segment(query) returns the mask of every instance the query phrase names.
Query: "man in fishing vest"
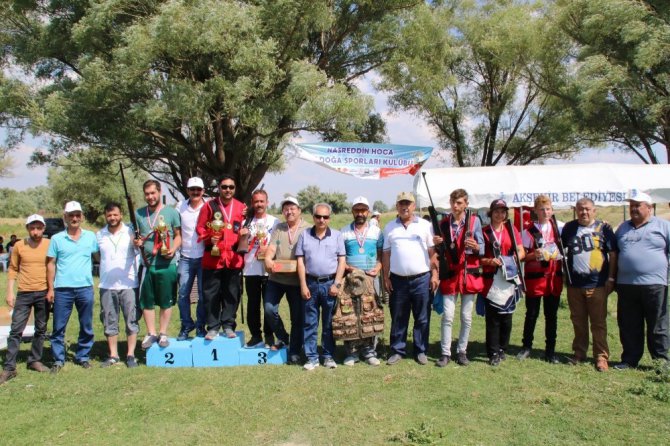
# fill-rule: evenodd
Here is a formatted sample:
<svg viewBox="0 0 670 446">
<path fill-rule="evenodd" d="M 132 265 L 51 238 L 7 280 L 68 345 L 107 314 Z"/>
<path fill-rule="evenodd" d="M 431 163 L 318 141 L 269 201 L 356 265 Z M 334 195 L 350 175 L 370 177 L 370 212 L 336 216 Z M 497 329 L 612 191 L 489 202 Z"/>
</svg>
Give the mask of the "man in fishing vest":
<svg viewBox="0 0 670 446">
<path fill-rule="evenodd" d="M 557 315 L 563 283 L 561 256 L 558 247 L 560 240 L 559 228 L 553 215 L 553 209 L 551 201 L 547 195 L 539 195 L 534 201 L 534 210 L 538 220 L 532 223 L 522 234 L 523 245 L 529 254 L 525 257 L 526 310 L 521 351 L 517 355 L 517 359 L 524 360 L 530 356 L 534 337 L 534 332 L 540 309 L 540 305 L 543 303 L 545 322 L 545 361 L 554 364 L 560 363 L 555 353 L 555 349 L 557 333 Z"/>
<path fill-rule="evenodd" d="M 441 356 L 435 365 L 439 367 L 444 367 L 451 361 L 451 354 L 452 328 L 457 297 L 461 296 L 460 330 L 457 348 L 457 357 L 456 361 L 459 365 L 466 366 L 470 363 L 467 357 L 467 345 L 472 322 L 472 312 L 476 296 L 483 289 L 483 281 L 479 258 L 484 254 L 484 243 L 481 224 L 477 216 L 468 210 L 468 193 L 463 189 L 455 189 L 450 195 L 451 214 L 447 215 L 440 223 L 441 235 L 434 236 L 434 242 L 436 246 L 443 243 L 446 248 L 444 255 L 446 259 L 447 271 L 440 271 L 440 291 L 443 297 L 443 311 L 441 323 Z"/>
<path fill-rule="evenodd" d="M 577 219 L 566 223 L 561 234 L 567 260 L 568 271 L 567 296 L 574 332 L 574 339 L 572 345 L 574 356 L 570 362 L 575 365 L 586 360 L 589 343 L 589 321 L 593 340 L 593 356 L 597 370 L 601 372 L 608 370 L 609 349 L 607 339 L 607 307 L 608 295 L 613 291 L 616 272 L 616 238 L 610 225 L 596 219 L 596 209 L 593 201 L 588 198 L 582 198 L 576 202 Z"/>
<path fill-rule="evenodd" d="M 223 175 L 219 182 L 219 196 L 207 202 L 200 211 L 196 228 L 200 240 L 205 242 L 205 251 L 202 258 L 203 294 L 206 311 L 207 334 L 204 339 L 211 340 L 217 337 L 221 328 L 225 337 L 235 338 L 236 315 L 241 293 L 242 270 L 244 263 L 244 257 L 237 252 L 237 244 L 240 236 L 248 234 L 248 230 L 241 225 L 245 218 L 246 206 L 234 198 L 236 186 L 233 177 L 229 175 Z"/>
<path fill-rule="evenodd" d="M 376 338 L 374 329 L 379 326 L 383 332 L 383 311 L 379 310 L 376 300 L 377 296 L 373 283 L 381 273 L 381 255 L 383 244 L 383 236 L 379 226 L 373 225 L 367 221 L 369 210 L 369 202 L 365 197 L 360 196 L 353 199 L 352 210 L 354 221 L 341 229 L 346 253 L 346 265 L 345 270 L 348 275 L 357 271 L 363 273 L 355 279 L 350 279 L 357 284 L 345 288 L 344 297 L 339 299 L 336 314 L 333 319 L 333 331 L 335 339 L 345 339 L 344 344 L 347 352 L 347 356 L 344 361 L 344 365 L 353 366 L 359 359 L 359 354 L 368 365 L 376 366 L 380 364 L 375 351 Z M 345 325 L 349 322 L 355 322 L 356 326 L 347 326 L 355 333 L 346 333 Z M 381 323 L 375 323 L 375 316 L 381 314 Z M 368 286 L 361 283 L 362 281 L 369 282 Z"/>
</svg>

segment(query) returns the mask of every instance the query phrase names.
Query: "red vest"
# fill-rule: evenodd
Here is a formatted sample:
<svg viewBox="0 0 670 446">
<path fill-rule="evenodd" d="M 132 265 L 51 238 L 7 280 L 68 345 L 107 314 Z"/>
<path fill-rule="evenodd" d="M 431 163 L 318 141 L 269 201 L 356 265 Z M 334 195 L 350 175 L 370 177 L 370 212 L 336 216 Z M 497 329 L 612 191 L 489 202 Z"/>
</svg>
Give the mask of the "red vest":
<svg viewBox="0 0 670 446">
<path fill-rule="evenodd" d="M 451 222 L 450 218 L 446 217 L 442 221 L 440 225 L 442 234 L 446 241 L 448 251 L 444 253 L 447 259 L 448 270 L 445 279 L 440 280 L 440 292 L 444 295 L 467 294 L 475 294 L 481 292 L 483 288 L 483 278 L 480 266 L 480 261 L 478 253 L 476 253 L 466 255 L 464 243 L 465 235 L 465 230 L 461 230 L 456 240 L 450 240 L 455 246 L 455 250 L 451 250 L 449 246 L 450 241 L 443 235 L 451 234 L 450 229 Z M 470 222 L 470 228 L 474 227 L 476 216 L 472 214 Z M 464 268 L 467 268 L 467 274 L 464 274 Z"/>
<path fill-rule="evenodd" d="M 541 262 L 534 260 L 525 261 L 524 272 L 524 276 L 526 287 L 526 296 L 531 298 L 535 297 L 552 296 L 560 296 L 563 288 L 562 266 L 561 261 L 555 260 L 550 260 L 546 262 Z M 536 240 L 531 231 L 529 230 L 531 237 L 531 251 L 537 248 Z M 555 243 L 557 234 L 553 234 Z"/>
<path fill-rule="evenodd" d="M 232 198 L 231 204 L 225 209 L 229 214 L 227 217 L 221 209 L 222 219 L 227 225 L 221 230 L 222 236 L 217 245 L 220 251 L 220 256 L 211 256 L 212 245 L 211 240 L 211 232 L 206 223 L 212 222 L 214 213 L 212 206 L 213 202 L 218 204 L 217 198 L 208 202 L 201 208 L 198 219 L 196 229 L 200 239 L 204 241 L 205 245 L 205 250 L 202 261 L 202 265 L 204 269 L 241 269 L 244 265 L 244 257 L 236 252 L 239 236 L 238 234 L 244 220 L 244 203 Z"/>
</svg>

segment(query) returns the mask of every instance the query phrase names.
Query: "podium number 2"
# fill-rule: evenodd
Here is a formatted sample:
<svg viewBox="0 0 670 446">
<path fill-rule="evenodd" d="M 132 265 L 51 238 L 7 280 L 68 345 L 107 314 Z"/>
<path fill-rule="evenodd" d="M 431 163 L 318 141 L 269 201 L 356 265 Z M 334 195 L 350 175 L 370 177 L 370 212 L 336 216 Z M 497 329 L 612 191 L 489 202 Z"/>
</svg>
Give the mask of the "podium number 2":
<svg viewBox="0 0 670 446">
<path fill-rule="evenodd" d="M 267 362 L 267 353 L 265 352 L 259 352 L 258 355 L 258 364 L 266 364 Z"/>
<path fill-rule="evenodd" d="M 211 353 L 212 357 L 213 362 L 214 361 L 218 361 L 217 349 L 213 349 Z"/>
<path fill-rule="evenodd" d="M 165 355 L 166 361 L 165 359 L 165 364 L 174 364 L 174 353 L 170 352 L 166 352 Z"/>
</svg>

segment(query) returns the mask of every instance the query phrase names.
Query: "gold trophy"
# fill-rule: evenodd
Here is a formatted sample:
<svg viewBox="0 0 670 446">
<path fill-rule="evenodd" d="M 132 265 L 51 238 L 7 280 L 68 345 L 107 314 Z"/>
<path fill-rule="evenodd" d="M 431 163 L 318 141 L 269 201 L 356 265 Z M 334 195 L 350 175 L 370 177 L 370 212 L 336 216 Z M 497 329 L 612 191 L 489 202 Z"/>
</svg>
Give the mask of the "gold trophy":
<svg viewBox="0 0 670 446">
<path fill-rule="evenodd" d="M 221 234 L 221 230 L 224 228 L 225 224 L 221 219 L 223 215 L 219 212 L 214 212 L 214 220 L 210 222 L 207 222 L 207 226 L 210 230 L 210 236 L 216 236 Z M 217 244 L 213 244 L 211 251 L 211 256 L 220 256 L 220 250 Z"/>
<path fill-rule="evenodd" d="M 265 257 L 264 253 L 261 253 L 261 248 L 265 245 L 265 241 L 268 235 L 266 227 L 264 223 L 258 223 L 256 229 L 256 237 L 258 241 L 258 251 L 257 258 L 262 261 Z"/>
<path fill-rule="evenodd" d="M 168 231 L 168 226 L 166 223 L 163 215 L 159 215 L 158 221 L 155 227 L 155 229 L 159 235 L 159 239 L 161 244 L 160 253 L 162 256 L 166 256 L 169 252 L 168 243 L 169 236 Z"/>
</svg>

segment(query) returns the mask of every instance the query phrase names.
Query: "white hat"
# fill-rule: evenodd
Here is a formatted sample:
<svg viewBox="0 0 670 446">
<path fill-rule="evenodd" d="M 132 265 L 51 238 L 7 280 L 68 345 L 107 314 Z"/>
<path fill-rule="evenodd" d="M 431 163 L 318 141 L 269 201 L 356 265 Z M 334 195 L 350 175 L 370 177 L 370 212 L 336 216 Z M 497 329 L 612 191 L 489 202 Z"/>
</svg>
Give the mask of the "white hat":
<svg viewBox="0 0 670 446">
<path fill-rule="evenodd" d="M 645 202 L 651 205 L 653 203 L 652 199 L 650 195 L 637 189 L 632 189 L 628 191 L 628 198 L 626 198 L 626 201 Z"/>
<path fill-rule="evenodd" d="M 373 217 L 379 216 L 382 214 L 378 211 L 373 211 L 372 216 Z"/>
<path fill-rule="evenodd" d="M 294 197 L 292 196 L 286 196 L 281 202 L 280 206 L 282 209 L 285 204 L 290 203 L 294 204 L 299 207 L 300 207 L 298 200 Z"/>
<path fill-rule="evenodd" d="M 28 217 L 27 218 L 25 224 L 26 226 L 33 222 L 39 222 L 43 224 L 45 224 L 45 220 L 44 219 L 41 215 L 37 214 L 33 214 Z"/>
<path fill-rule="evenodd" d="M 357 205 L 358 204 L 362 204 L 368 207 L 369 209 L 369 204 L 368 200 L 364 197 L 363 196 L 359 196 L 353 199 L 352 207 Z"/>
<path fill-rule="evenodd" d="M 71 201 L 66 203 L 64 210 L 65 213 L 70 213 L 79 211 L 80 213 L 82 210 L 80 203 L 76 201 Z"/>
<path fill-rule="evenodd" d="M 204 189 L 204 184 L 202 179 L 198 177 L 192 177 L 188 180 L 187 185 L 187 189 L 190 188 L 199 188 Z"/>
</svg>

